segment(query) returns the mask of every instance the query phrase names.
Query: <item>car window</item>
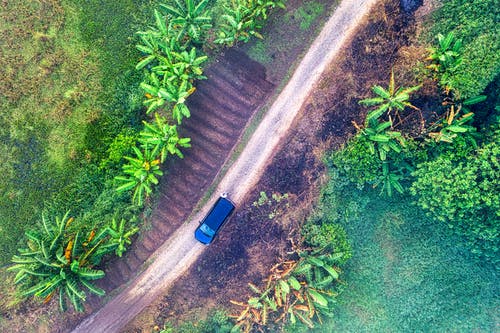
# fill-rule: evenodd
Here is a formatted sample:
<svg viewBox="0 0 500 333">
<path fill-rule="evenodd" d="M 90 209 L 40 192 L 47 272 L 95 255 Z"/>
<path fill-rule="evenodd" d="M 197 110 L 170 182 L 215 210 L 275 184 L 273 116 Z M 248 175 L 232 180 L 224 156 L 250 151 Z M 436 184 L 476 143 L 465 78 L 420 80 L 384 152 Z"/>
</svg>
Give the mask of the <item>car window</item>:
<svg viewBox="0 0 500 333">
<path fill-rule="evenodd" d="M 205 224 L 202 224 L 200 228 L 203 233 L 210 237 L 214 236 L 215 232 L 214 230 L 213 230 Z"/>
</svg>

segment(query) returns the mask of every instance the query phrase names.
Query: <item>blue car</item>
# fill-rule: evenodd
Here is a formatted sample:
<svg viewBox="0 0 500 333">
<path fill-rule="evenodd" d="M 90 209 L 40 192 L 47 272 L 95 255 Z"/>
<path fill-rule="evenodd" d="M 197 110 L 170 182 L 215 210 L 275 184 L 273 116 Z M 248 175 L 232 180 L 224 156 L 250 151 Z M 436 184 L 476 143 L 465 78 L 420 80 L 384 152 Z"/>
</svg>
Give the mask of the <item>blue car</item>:
<svg viewBox="0 0 500 333">
<path fill-rule="evenodd" d="M 229 217 L 235 209 L 235 205 L 224 195 L 218 199 L 205 218 L 201 222 L 199 227 L 195 231 L 195 238 L 202 243 L 207 245 L 211 243 L 219 230 Z"/>
</svg>

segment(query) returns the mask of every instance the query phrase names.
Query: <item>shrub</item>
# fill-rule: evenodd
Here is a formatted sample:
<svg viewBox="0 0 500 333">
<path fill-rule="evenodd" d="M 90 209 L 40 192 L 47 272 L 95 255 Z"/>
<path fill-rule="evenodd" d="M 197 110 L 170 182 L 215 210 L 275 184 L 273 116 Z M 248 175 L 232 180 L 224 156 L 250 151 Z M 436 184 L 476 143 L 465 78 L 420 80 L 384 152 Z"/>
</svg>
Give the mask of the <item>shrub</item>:
<svg viewBox="0 0 500 333">
<path fill-rule="evenodd" d="M 330 253 L 342 253 L 342 257 L 338 259 L 339 264 L 343 264 L 352 256 L 350 243 L 349 243 L 346 232 L 340 225 L 336 224 L 331 221 L 323 219 L 314 220 L 303 226 L 302 234 L 305 238 L 305 243 L 314 248 L 323 249 Z"/>
<path fill-rule="evenodd" d="M 224 310 L 215 310 L 208 314 L 207 319 L 194 321 L 188 321 L 184 322 L 177 327 L 168 322 L 164 324 L 164 328 L 159 333 L 229 333 L 233 325 L 231 323 L 227 314 Z"/>
<path fill-rule="evenodd" d="M 341 172 L 345 174 L 348 179 L 354 183 L 360 186 L 374 183 L 381 174 L 383 160 L 382 162 L 379 157 L 371 152 L 369 146 L 364 142 L 368 139 L 356 136 L 348 142 L 348 144 L 341 150 L 333 152 L 327 159 L 328 164 L 337 167 Z"/>
<path fill-rule="evenodd" d="M 477 151 L 466 150 L 462 151 L 460 144 L 456 152 L 452 150 L 448 153 L 443 153 L 433 160 L 420 164 L 413 175 L 416 179 L 410 190 L 416 197 L 417 204 L 438 220 L 446 223 L 458 233 L 465 237 L 473 252 L 487 257 L 494 260 L 500 246 L 500 152 L 499 140 L 500 136 L 500 130 L 493 134 L 486 141 Z"/>
<path fill-rule="evenodd" d="M 453 32 L 456 37 L 463 40 L 462 61 L 447 78 L 448 83 L 457 90 L 461 98 L 468 98 L 482 93 L 487 86 L 500 72 L 500 43 L 496 42 L 500 33 L 500 27 L 498 23 L 498 0 L 445 0 L 442 7 L 433 14 L 433 21 L 427 32 L 429 40 L 439 33 L 446 33 Z"/>
</svg>

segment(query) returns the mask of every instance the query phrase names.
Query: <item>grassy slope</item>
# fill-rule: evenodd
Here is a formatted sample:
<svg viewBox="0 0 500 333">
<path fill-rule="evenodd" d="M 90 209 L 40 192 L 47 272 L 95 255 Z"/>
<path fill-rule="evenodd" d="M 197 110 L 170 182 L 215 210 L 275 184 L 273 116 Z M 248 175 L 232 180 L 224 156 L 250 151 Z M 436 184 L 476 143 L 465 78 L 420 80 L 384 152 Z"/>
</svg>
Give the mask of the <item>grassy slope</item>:
<svg viewBox="0 0 500 333">
<path fill-rule="evenodd" d="M 141 102 L 138 87 L 141 74 L 132 71 L 139 55 L 133 46 L 135 42 L 134 32 L 151 16 L 150 1 L 65 1 L 25 2 L 14 0 L 2 5 L 2 18 L 0 28 L 3 44 L 1 66 L 1 73 L 4 78 L 0 103 L 3 111 L 0 116 L 2 123 L 0 150 L 3 156 L 9 156 L 1 164 L 0 190 L 4 194 L 0 206 L 0 265 L 8 260 L 17 247 L 25 228 L 30 227 L 39 217 L 46 201 L 50 202 L 55 196 L 64 197 L 63 204 L 88 200 L 99 192 L 99 188 L 83 197 L 71 190 L 72 184 L 85 173 L 88 162 L 101 158 L 113 136 L 124 126 L 128 126 Z M 58 208 L 78 210 L 71 206 Z"/>
<path fill-rule="evenodd" d="M 428 220 L 407 198 L 383 199 L 371 191 L 360 191 L 346 187 L 343 193 L 338 191 L 332 200 L 333 210 L 340 214 L 342 223 L 352 241 L 353 257 L 347 264 L 344 279 L 348 284 L 340 298 L 335 319 L 319 331 L 360 332 L 462 332 L 466 331 L 491 332 L 498 326 L 500 319 L 496 310 L 500 305 L 498 276 L 492 267 L 471 258 L 467 249 L 457 245 L 461 242 L 449 233 L 447 227 Z"/>
</svg>

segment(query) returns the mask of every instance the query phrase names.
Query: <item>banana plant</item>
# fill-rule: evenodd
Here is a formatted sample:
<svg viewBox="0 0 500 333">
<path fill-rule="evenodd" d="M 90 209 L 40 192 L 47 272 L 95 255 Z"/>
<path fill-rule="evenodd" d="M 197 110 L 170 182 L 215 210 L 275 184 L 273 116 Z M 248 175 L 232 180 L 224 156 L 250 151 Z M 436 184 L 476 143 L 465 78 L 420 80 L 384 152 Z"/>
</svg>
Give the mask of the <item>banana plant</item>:
<svg viewBox="0 0 500 333">
<path fill-rule="evenodd" d="M 453 70 L 460 64 L 462 60 L 461 55 L 462 43 L 461 39 L 455 38 L 453 32 L 449 32 L 446 36 L 439 34 L 437 36 L 438 43 L 438 47 L 432 47 L 428 49 L 429 55 L 426 60 L 430 60 L 432 63 L 428 66 L 428 68 L 441 73 L 448 70 Z"/>
<path fill-rule="evenodd" d="M 373 187 L 378 187 L 381 183 L 381 193 L 385 193 L 391 198 L 393 194 L 393 190 L 395 190 L 401 194 L 404 192 L 404 189 L 400 182 L 404 177 L 399 173 L 394 172 L 390 170 L 389 162 L 387 161 L 382 164 L 382 174 L 380 178 L 374 183 Z"/>
<path fill-rule="evenodd" d="M 192 82 L 195 80 L 199 80 L 206 79 L 206 76 L 203 76 L 203 70 L 200 65 L 205 62 L 209 58 L 205 55 L 199 56 L 197 54 L 196 48 L 193 47 L 189 52 L 185 51 L 172 53 L 175 60 L 175 62 L 173 65 L 175 75 L 182 79 L 189 80 Z"/>
<path fill-rule="evenodd" d="M 173 119 L 175 119 L 179 125 L 184 117 L 189 118 L 190 114 L 189 108 L 185 104 L 186 99 L 196 90 L 192 85 L 192 84 L 185 80 L 184 80 L 179 84 L 177 84 L 167 81 L 165 88 L 160 88 L 158 91 L 158 96 L 163 99 L 169 102 L 173 103 L 172 113 Z"/>
<path fill-rule="evenodd" d="M 115 218 L 113 218 L 111 224 L 107 229 L 109 237 L 107 247 L 114 250 L 114 252 L 118 257 L 122 257 L 123 253 L 127 250 L 126 246 L 132 244 L 131 237 L 139 231 L 139 228 L 135 226 L 129 229 L 125 228 L 126 224 L 126 220 L 122 218 L 119 224 Z"/>
<path fill-rule="evenodd" d="M 146 55 L 140 60 L 136 66 L 137 70 L 141 69 L 150 64 L 156 65 L 161 64 L 166 65 L 171 64 L 172 61 L 171 52 L 175 51 L 179 52 L 183 51 L 183 48 L 175 38 L 171 38 L 173 34 L 171 25 L 167 25 L 164 17 L 156 10 L 154 10 L 156 27 L 152 27 L 146 31 L 141 31 L 137 32 L 141 40 L 142 44 L 137 44 L 135 47 Z"/>
<path fill-rule="evenodd" d="M 225 7 L 224 13 L 221 18 L 225 21 L 221 25 L 217 34 L 218 36 L 214 42 L 218 44 L 223 44 L 230 47 L 239 41 L 248 42 L 252 36 L 262 39 L 264 37 L 257 31 L 263 27 L 252 15 L 252 9 L 237 1 L 232 7 Z"/>
<path fill-rule="evenodd" d="M 162 163 L 165 161 L 168 154 L 175 155 L 183 159 L 183 154 L 179 148 L 187 148 L 191 147 L 190 138 L 180 138 L 178 134 L 176 125 L 170 125 L 164 117 L 162 117 L 157 113 L 155 113 L 155 121 L 151 123 L 144 121 L 144 129 L 140 134 L 139 142 L 144 146 L 152 146 L 160 155 L 160 162 Z"/>
<path fill-rule="evenodd" d="M 250 297 L 247 302 L 241 302 L 231 301 L 232 304 L 243 307 L 241 312 L 232 316 L 236 322 L 234 332 L 238 329 L 244 332 L 251 332 L 254 326 L 266 326 L 268 321 L 279 322 L 289 322 L 293 324 L 299 321 L 310 328 L 314 328 L 314 317 L 321 321 L 322 315 L 331 316 L 331 309 L 336 293 L 331 290 L 332 286 L 339 278 L 338 269 L 331 264 L 339 254 L 333 254 L 324 253 L 319 249 L 314 250 L 300 251 L 300 260 L 291 260 L 283 262 L 273 267 L 264 289 L 261 289 L 249 282 L 249 287 L 256 296 Z"/>
<path fill-rule="evenodd" d="M 443 142 L 452 143 L 458 135 L 468 135 L 472 142 L 475 142 L 474 135 L 477 130 L 471 123 L 474 117 L 474 113 L 470 111 L 467 107 L 468 106 L 482 102 L 486 100 L 486 96 L 480 95 L 468 99 L 456 105 L 451 105 L 443 120 L 436 126 L 441 129 L 438 131 L 430 132 L 428 136 L 436 142 Z"/>
<path fill-rule="evenodd" d="M 136 157 L 124 157 L 130 162 L 122 167 L 124 175 L 117 176 L 115 179 L 120 185 L 115 189 L 119 192 L 133 190 L 133 194 L 132 201 L 138 206 L 142 206 L 145 198 L 147 198 L 152 192 L 152 186 L 158 184 L 158 179 L 163 173 L 160 169 L 160 161 L 158 158 L 158 151 L 155 149 L 150 149 L 149 147 L 145 147 L 143 152 L 136 147 L 132 147 Z"/>
<path fill-rule="evenodd" d="M 176 40 L 181 41 L 190 40 L 196 44 L 201 42 L 205 32 L 212 27 L 211 21 L 213 21 L 205 9 L 209 2 L 209 0 L 202 0 L 198 3 L 195 3 L 195 0 L 173 0 L 172 4 L 160 4 L 161 9 L 171 20 L 172 27 L 176 30 Z"/>
<path fill-rule="evenodd" d="M 417 110 L 419 109 L 409 102 L 410 94 L 420 89 L 421 85 L 410 87 L 400 87 L 396 88 L 393 69 L 391 73 L 389 84 L 387 88 L 377 85 L 372 86 L 372 91 L 378 96 L 359 101 L 359 104 L 366 106 L 376 106 L 376 108 L 367 114 L 366 121 L 369 122 L 373 119 L 377 119 L 385 113 L 387 112 L 389 118 L 392 122 L 393 112 L 394 110 L 395 115 L 399 116 L 399 111 L 403 110 L 407 107 Z"/>
<path fill-rule="evenodd" d="M 371 120 L 367 121 L 366 126 L 360 130 L 359 134 L 360 138 L 368 148 L 371 153 L 379 156 L 380 160 L 385 161 L 387 158 L 387 154 L 391 151 L 398 153 L 400 153 L 405 145 L 405 141 L 400 132 L 389 130 L 392 125 L 392 121 L 380 122 L 376 119 L 372 118 Z"/>
<path fill-rule="evenodd" d="M 23 297 L 31 296 L 42 297 L 46 304 L 54 295 L 58 295 L 60 310 L 66 312 L 68 299 L 76 311 L 83 311 L 83 304 L 86 299 L 86 291 L 100 296 L 104 295 L 105 291 L 95 286 L 92 281 L 104 277 L 104 271 L 92 268 L 100 263 L 102 256 L 108 252 L 104 246 L 107 241 L 107 230 L 98 232 L 92 231 L 84 237 L 81 232 L 71 233 L 67 230 L 73 220 L 68 211 L 62 218 L 57 217 L 53 220 L 47 220 L 43 215 L 39 229 L 27 231 L 28 247 L 23 249 L 19 249 L 19 255 L 14 255 L 12 259 L 13 265 L 7 270 L 17 272 L 14 282 L 23 285 L 19 294 Z"/>
<path fill-rule="evenodd" d="M 252 14 L 252 16 L 256 18 L 264 21 L 267 20 L 268 16 L 268 10 L 277 7 L 284 9 L 286 8 L 284 2 L 279 0 L 255 0 L 251 1 L 248 1 L 248 3 L 253 5 Z"/>
<path fill-rule="evenodd" d="M 140 86 L 145 92 L 145 96 L 146 98 L 143 103 L 147 108 L 146 113 L 148 114 L 157 109 L 161 107 L 166 104 L 166 99 L 160 93 L 160 89 L 161 91 L 163 85 L 158 76 L 155 72 L 152 72 L 147 75 L 147 80 L 141 82 Z"/>
</svg>

